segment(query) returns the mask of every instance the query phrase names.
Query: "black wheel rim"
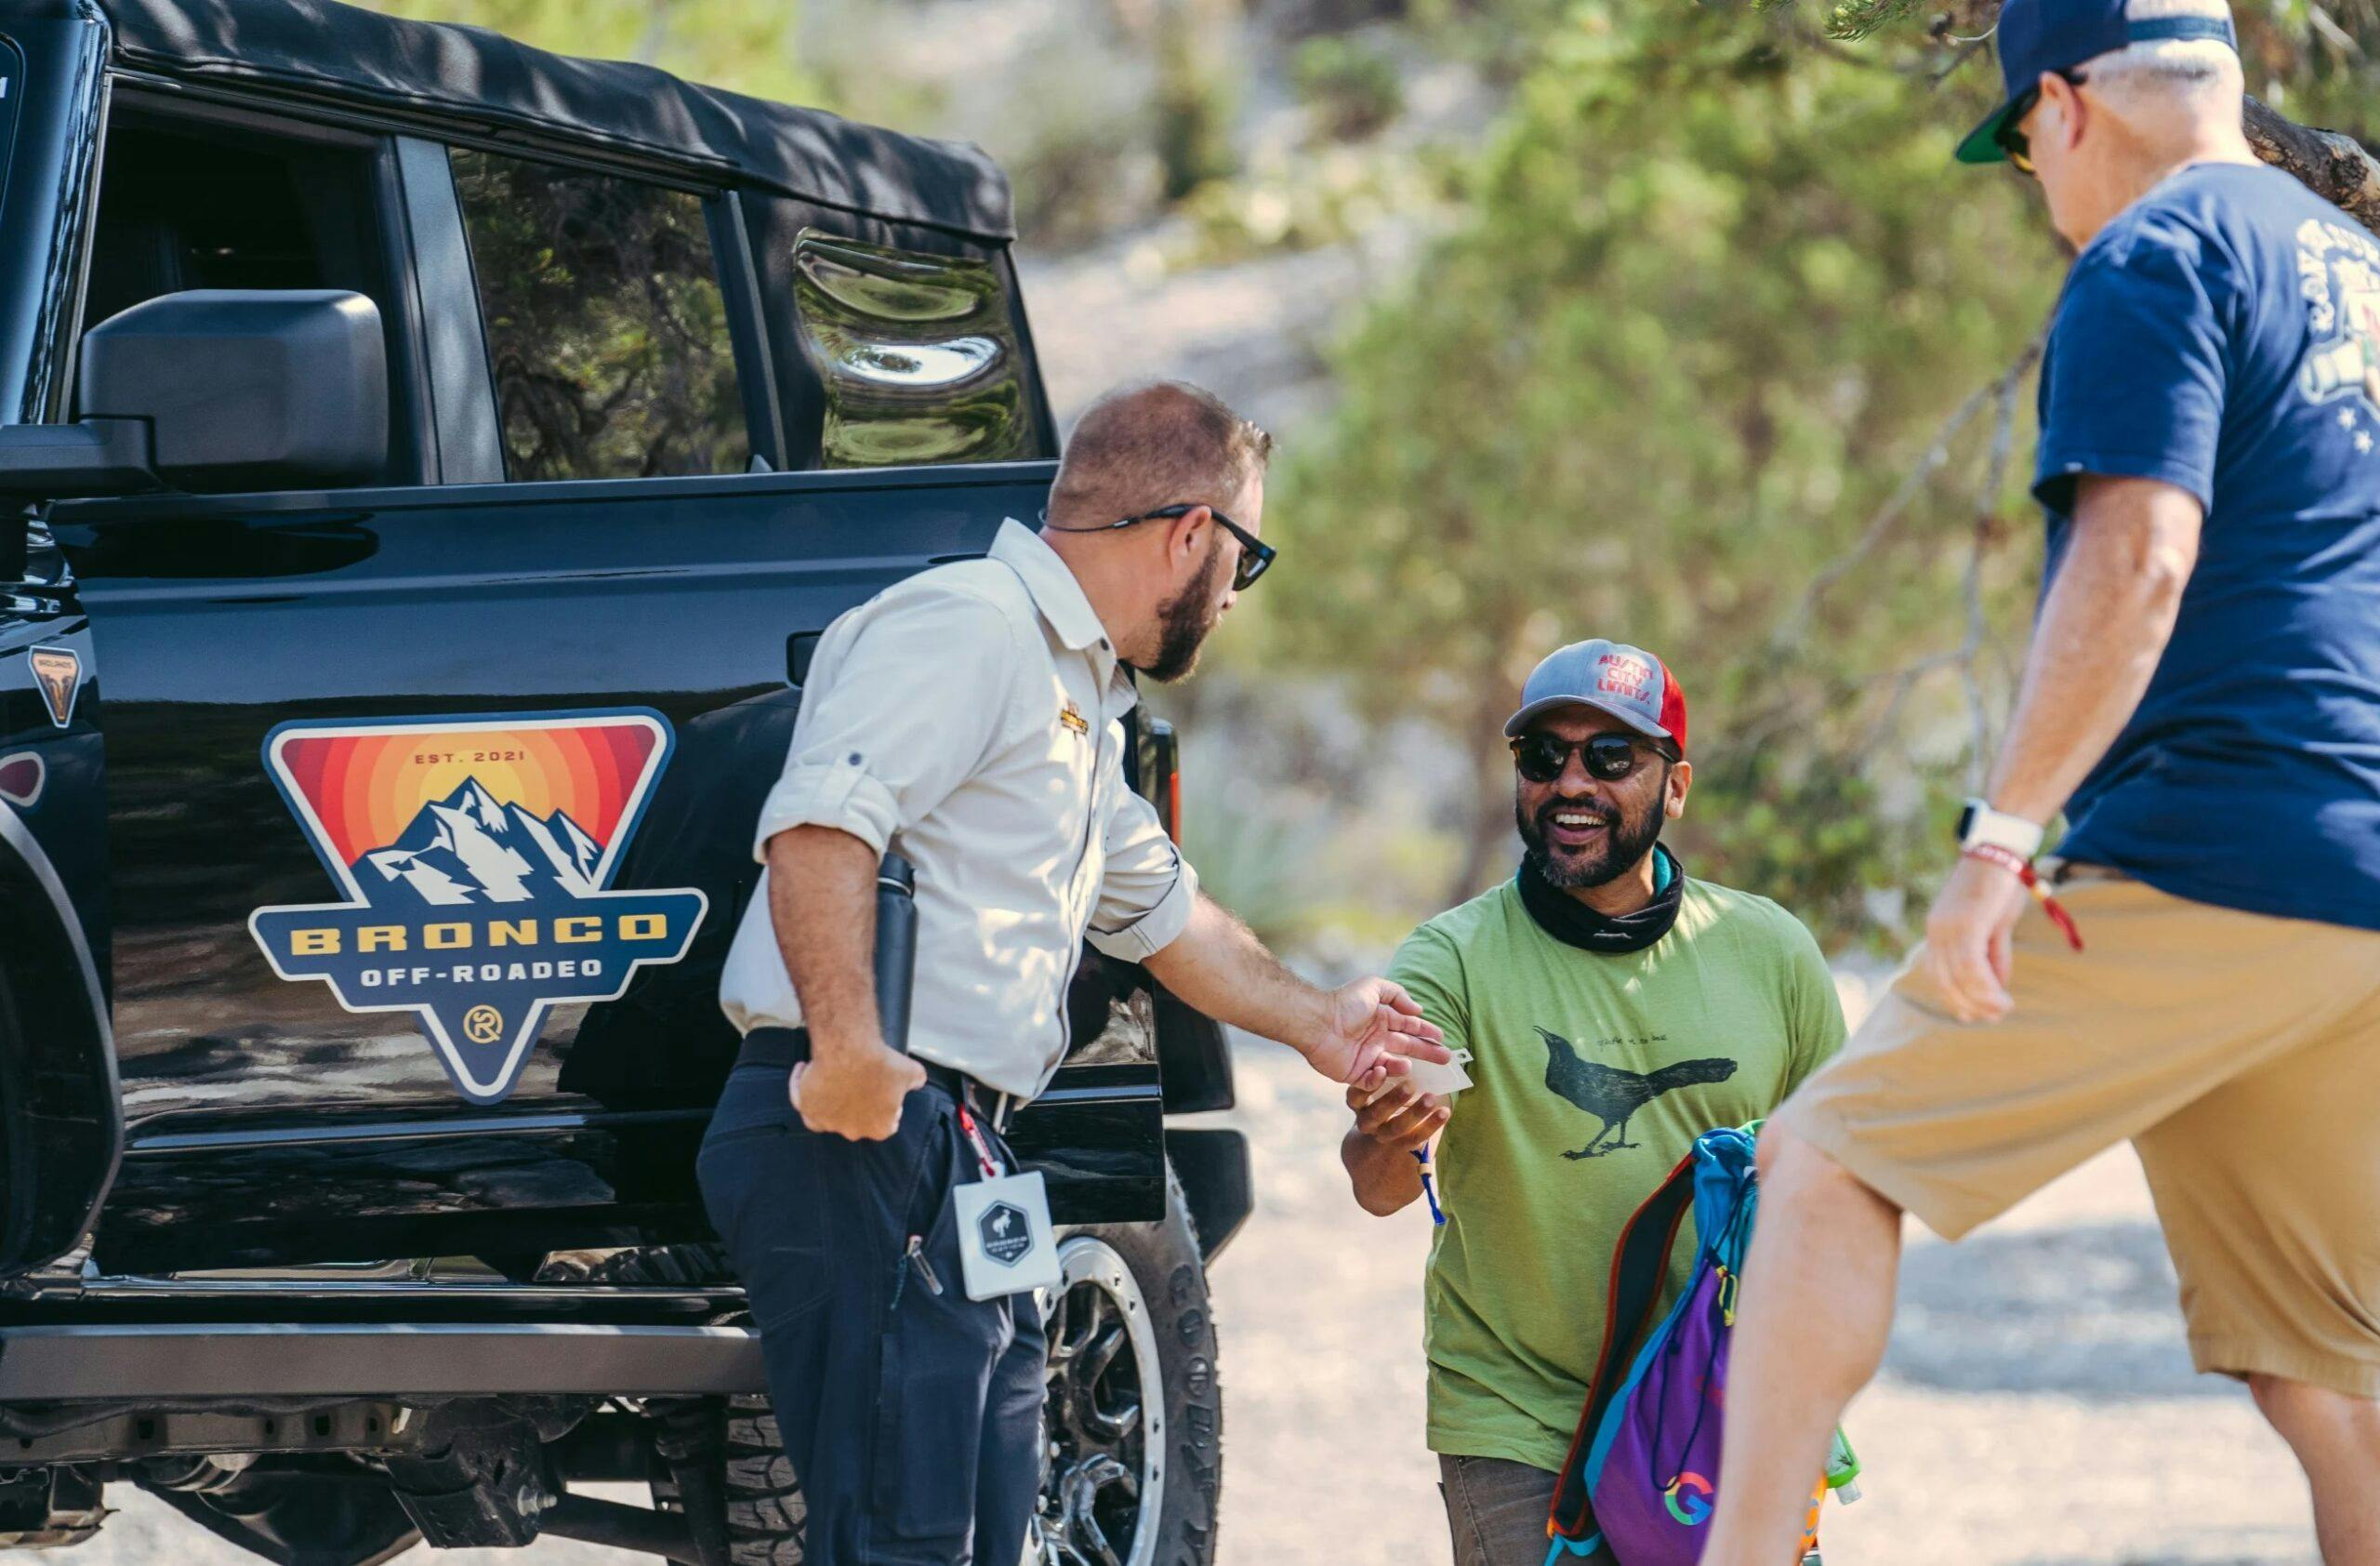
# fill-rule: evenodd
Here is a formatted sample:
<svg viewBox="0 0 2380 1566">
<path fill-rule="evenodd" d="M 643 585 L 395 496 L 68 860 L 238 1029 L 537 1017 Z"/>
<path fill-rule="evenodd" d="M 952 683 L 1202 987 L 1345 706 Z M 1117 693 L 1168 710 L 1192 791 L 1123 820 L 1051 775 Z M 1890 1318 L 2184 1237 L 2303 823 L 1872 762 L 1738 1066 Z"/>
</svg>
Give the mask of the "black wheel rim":
<svg viewBox="0 0 2380 1566">
<path fill-rule="evenodd" d="M 1045 1320 L 1050 1341 L 1046 1431 L 1048 1440 L 1040 1507 L 1027 1559 L 1037 1566 L 1147 1566 L 1154 1560 L 1162 1498 L 1164 1416 L 1161 1374 L 1153 1322 L 1136 1280 L 1114 1249 L 1091 1236 L 1077 1236 L 1061 1247 L 1062 1283 L 1045 1302 Z"/>
</svg>

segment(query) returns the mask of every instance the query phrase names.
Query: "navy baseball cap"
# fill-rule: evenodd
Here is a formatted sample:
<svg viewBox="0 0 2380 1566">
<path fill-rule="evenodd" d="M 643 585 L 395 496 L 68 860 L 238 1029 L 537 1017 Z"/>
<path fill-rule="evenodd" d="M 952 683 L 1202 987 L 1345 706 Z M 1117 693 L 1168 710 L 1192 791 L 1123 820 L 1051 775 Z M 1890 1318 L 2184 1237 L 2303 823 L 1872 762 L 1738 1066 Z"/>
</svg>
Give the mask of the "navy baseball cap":
<svg viewBox="0 0 2380 1566">
<path fill-rule="evenodd" d="M 2139 43 L 2214 38 L 2237 50 L 2236 35 L 2228 10 L 2178 14 L 2168 0 L 2009 0 L 1999 15 L 1995 35 L 2006 100 L 1959 145 L 1956 157 L 1964 164 L 1989 164 L 2005 158 L 1999 140 L 2003 127 L 2030 110 L 2041 74 L 2067 71 L 2099 56 Z"/>
<path fill-rule="evenodd" d="M 1608 713 L 1647 737 L 1669 741 L 1681 758 L 1685 754 L 1687 730 L 1686 700 L 1677 683 L 1661 660 L 1641 648 L 1595 638 L 1565 646 L 1542 659 L 1525 683 L 1521 705 L 1504 725 L 1507 737 L 1517 737 L 1541 714 L 1567 706 L 1584 705 Z"/>
</svg>

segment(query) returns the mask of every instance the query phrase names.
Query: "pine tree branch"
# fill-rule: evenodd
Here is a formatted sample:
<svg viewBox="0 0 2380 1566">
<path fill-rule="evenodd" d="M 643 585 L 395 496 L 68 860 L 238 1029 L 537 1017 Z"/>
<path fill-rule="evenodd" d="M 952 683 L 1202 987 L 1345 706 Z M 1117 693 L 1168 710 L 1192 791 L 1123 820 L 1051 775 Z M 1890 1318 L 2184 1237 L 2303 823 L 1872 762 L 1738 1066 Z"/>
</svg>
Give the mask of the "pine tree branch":
<svg viewBox="0 0 2380 1566">
<path fill-rule="evenodd" d="M 2353 137 L 2342 132 L 2305 126 L 2288 120 L 2251 95 L 2246 100 L 2243 128 L 2254 150 L 2267 162 L 2284 169 L 2374 232 L 2380 233 L 2380 157 Z"/>
</svg>

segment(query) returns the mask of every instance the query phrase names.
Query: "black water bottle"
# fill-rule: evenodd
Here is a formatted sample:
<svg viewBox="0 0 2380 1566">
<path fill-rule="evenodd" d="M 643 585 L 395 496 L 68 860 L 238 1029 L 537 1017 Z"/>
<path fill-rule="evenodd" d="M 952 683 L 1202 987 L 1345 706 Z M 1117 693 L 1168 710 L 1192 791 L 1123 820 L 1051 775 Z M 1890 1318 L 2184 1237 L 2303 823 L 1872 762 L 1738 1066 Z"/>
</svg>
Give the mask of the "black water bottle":
<svg viewBox="0 0 2380 1566">
<path fill-rule="evenodd" d="M 888 852 L 880 862 L 877 882 L 876 912 L 875 983 L 883 1041 L 892 1050 L 906 1054 L 910 1016 L 916 957 L 917 925 L 914 868 L 899 854 Z"/>
</svg>

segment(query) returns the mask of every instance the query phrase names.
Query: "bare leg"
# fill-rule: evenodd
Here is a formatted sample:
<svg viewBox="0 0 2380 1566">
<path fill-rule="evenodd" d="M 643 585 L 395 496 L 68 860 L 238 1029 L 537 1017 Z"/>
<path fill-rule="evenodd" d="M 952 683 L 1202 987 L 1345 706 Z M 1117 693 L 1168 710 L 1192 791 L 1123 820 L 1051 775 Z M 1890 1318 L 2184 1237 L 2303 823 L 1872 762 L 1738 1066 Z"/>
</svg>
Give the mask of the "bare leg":
<svg viewBox="0 0 2380 1566">
<path fill-rule="evenodd" d="M 2380 1566 L 2380 1489 L 2371 1481 L 2380 1467 L 2380 1404 L 2306 1384 L 2268 1375 L 2253 1375 L 2249 1382 L 2260 1411 L 2289 1443 L 2307 1476 L 2312 1492 L 2320 1548 L 2326 1566 Z"/>
<path fill-rule="evenodd" d="M 1727 1411 L 1716 1507 L 1702 1566 L 1792 1566 L 1800 1526 L 1843 1409 L 1873 1374 L 1883 1356 L 1892 1319 L 1899 1249 L 1899 1211 L 1814 1147 L 1775 1123 L 1762 1133 L 1760 1210 L 1745 1271 L 1730 1363 Z"/>
</svg>

